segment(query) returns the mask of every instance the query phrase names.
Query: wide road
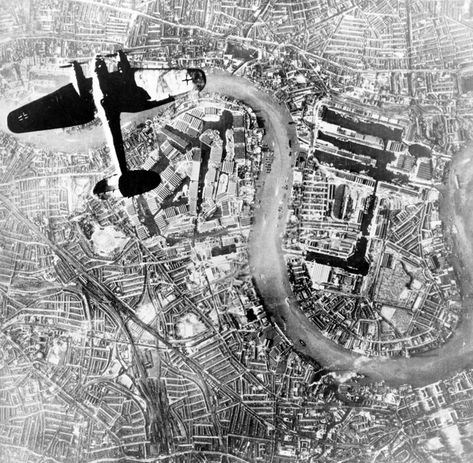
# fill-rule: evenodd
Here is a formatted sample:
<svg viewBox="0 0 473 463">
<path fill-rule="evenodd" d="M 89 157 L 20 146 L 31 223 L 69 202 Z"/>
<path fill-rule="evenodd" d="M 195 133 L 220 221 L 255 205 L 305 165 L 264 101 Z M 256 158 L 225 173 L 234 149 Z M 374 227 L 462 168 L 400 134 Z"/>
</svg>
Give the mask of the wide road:
<svg viewBox="0 0 473 463">
<path fill-rule="evenodd" d="M 330 370 L 344 372 L 357 372 L 377 381 L 383 380 L 392 386 L 407 383 L 418 386 L 437 381 L 461 369 L 473 366 L 473 323 L 472 310 L 467 310 L 460 326 L 450 341 L 442 347 L 423 357 L 390 359 L 372 358 L 363 357 L 339 346 L 323 336 L 317 328 L 304 315 L 295 301 L 290 286 L 281 250 L 281 235 L 284 229 L 284 220 L 292 179 L 291 163 L 295 157 L 289 157 L 289 139 L 294 149 L 298 144 L 294 125 L 290 125 L 291 117 L 288 110 L 264 91 L 260 90 L 244 78 L 233 76 L 222 71 L 207 71 L 208 80 L 206 91 L 218 93 L 241 100 L 260 113 L 265 122 L 267 144 L 274 150 L 275 156 L 271 173 L 265 176 L 264 186 L 258 194 L 262 204 L 256 208 L 255 220 L 249 244 L 250 266 L 258 289 L 268 310 L 292 340 L 296 348 Z M 473 207 L 473 183 L 468 179 L 473 178 L 473 162 L 469 162 L 472 153 L 465 152 L 456 157 L 442 209 L 443 221 L 456 225 L 458 248 L 462 250 L 464 262 L 473 262 L 473 215 L 468 220 L 468 213 Z M 102 129 L 98 127 L 69 138 L 63 132 L 51 138 L 51 132 L 36 135 L 28 140 L 44 148 L 67 151 L 86 150 L 104 141 Z M 456 191 L 453 180 L 455 174 L 461 175 L 462 188 Z M 135 121 L 143 120 L 152 115 L 152 111 L 132 116 Z M 282 219 L 278 218 L 278 207 L 282 207 Z M 299 342 L 300 338 L 306 343 L 304 348 Z M 128 115 L 125 120 L 132 119 Z M 285 189 L 286 181 L 289 188 Z"/>
</svg>

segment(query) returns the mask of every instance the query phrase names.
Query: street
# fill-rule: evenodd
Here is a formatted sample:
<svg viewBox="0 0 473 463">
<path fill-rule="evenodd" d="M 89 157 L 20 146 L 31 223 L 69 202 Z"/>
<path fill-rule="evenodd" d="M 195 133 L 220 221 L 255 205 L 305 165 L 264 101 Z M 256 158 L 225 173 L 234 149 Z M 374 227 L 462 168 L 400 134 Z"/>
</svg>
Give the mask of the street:
<svg viewBox="0 0 473 463">
<path fill-rule="evenodd" d="M 287 207 L 288 195 L 284 196 L 284 185 L 286 177 L 291 175 L 291 159 L 288 155 L 288 142 L 297 143 L 297 136 L 288 111 L 264 92 L 259 90 L 245 79 L 218 71 L 209 75 L 207 90 L 211 92 L 219 92 L 243 101 L 254 109 L 260 111 L 266 123 L 267 140 L 273 139 L 275 156 L 272 170 L 267 176 L 259 198 L 262 206 L 256 210 L 255 222 L 249 244 L 250 264 L 253 276 L 266 308 L 280 325 L 285 327 L 285 333 L 293 342 L 296 348 L 331 370 L 344 371 L 354 371 L 367 376 L 372 380 L 383 381 L 393 386 L 408 383 L 418 387 L 437 381 L 461 369 L 473 366 L 473 318 L 471 312 L 465 312 L 461 323 L 454 335 L 445 345 L 423 357 L 403 358 L 386 358 L 376 357 L 368 358 L 342 348 L 323 336 L 313 323 L 307 319 L 295 302 L 289 282 L 281 250 L 280 230 L 283 230 Z M 278 206 L 281 202 L 284 212 L 278 219 Z M 300 342 L 300 338 L 306 344 L 303 348 Z M 471 249 L 469 242 L 466 248 Z"/>
<path fill-rule="evenodd" d="M 354 371 L 367 376 L 372 380 L 379 381 L 383 380 L 390 385 L 410 384 L 420 386 L 437 381 L 459 370 L 473 366 L 473 318 L 470 311 L 464 313 L 462 321 L 452 338 L 445 345 L 423 357 L 405 358 L 368 358 L 347 350 L 327 339 L 302 312 L 296 303 L 290 285 L 281 249 L 281 236 L 284 230 L 289 194 L 292 184 L 292 166 L 295 156 L 289 157 L 289 145 L 296 152 L 298 143 L 295 123 L 291 125 L 291 117 L 288 109 L 244 78 L 235 76 L 220 70 L 206 70 L 208 79 L 205 92 L 222 94 L 238 99 L 260 112 L 265 122 L 266 140 L 273 150 L 275 155 L 271 171 L 264 174 L 264 184 L 256 199 L 255 218 L 249 245 L 250 267 L 254 280 L 263 300 L 265 307 L 292 340 L 296 348 L 332 371 Z M 458 231 L 457 240 L 461 246 L 465 261 L 473 262 L 472 233 L 472 224 L 468 223 L 468 212 L 471 205 L 463 191 L 452 192 L 454 175 L 461 171 L 464 178 L 463 185 L 467 188 L 469 184 L 468 180 L 473 174 L 473 168 L 465 168 L 465 163 L 472 154 L 465 152 L 458 155 L 451 170 L 448 202 L 458 207 L 445 207 Z M 46 149 L 70 152 L 85 151 L 105 142 L 102 127 L 94 127 L 71 137 L 62 132 L 40 132 L 28 135 L 28 141 Z M 156 109 L 141 113 L 123 115 L 122 125 L 132 121 L 141 122 L 153 115 Z M 0 114 L 4 116 L 8 111 L 5 106 Z M 444 222 L 450 219 L 443 217 Z M 24 137 L 18 137 L 24 142 Z"/>
</svg>

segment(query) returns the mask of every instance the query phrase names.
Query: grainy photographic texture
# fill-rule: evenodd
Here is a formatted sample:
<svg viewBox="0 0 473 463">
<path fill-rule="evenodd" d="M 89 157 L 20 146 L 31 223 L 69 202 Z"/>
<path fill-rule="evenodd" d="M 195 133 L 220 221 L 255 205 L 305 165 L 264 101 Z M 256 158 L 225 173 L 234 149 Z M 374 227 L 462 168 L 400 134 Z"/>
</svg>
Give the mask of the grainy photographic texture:
<svg viewBox="0 0 473 463">
<path fill-rule="evenodd" d="M 0 0 L 0 463 L 469 463 L 473 459 L 473 1 L 461 0 Z"/>
</svg>

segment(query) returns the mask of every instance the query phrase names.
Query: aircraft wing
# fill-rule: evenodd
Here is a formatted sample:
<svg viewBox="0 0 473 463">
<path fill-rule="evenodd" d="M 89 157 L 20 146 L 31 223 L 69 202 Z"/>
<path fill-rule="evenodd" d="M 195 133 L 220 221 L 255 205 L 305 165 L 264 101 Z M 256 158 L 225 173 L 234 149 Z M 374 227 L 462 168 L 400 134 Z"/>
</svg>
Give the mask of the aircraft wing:
<svg viewBox="0 0 473 463">
<path fill-rule="evenodd" d="M 87 99 L 79 95 L 75 88 L 72 84 L 68 84 L 49 94 L 25 105 L 9 113 L 7 120 L 8 128 L 15 133 L 23 133 L 44 130 L 63 128 L 87 123 L 91 121 L 95 118 L 95 107 L 92 99 Z M 92 78 L 85 79 L 85 85 L 92 87 Z"/>
</svg>

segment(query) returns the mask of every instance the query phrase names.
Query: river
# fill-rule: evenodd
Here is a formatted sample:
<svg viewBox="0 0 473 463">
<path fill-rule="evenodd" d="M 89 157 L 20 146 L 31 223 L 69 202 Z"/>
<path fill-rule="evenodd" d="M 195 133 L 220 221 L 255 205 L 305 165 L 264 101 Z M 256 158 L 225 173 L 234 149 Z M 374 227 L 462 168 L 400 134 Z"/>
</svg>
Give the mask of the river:
<svg viewBox="0 0 473 463">
<path fill-rule="evenodd" d="M 275 156 L 272 170 L 265 180 L 260 196 L 262 206 L 257 209 L 249 246 L 251 271 L 258 289 L 268 310 L 293 341 L 296 348 L 329 369 L 340 371 L 354 371 L 367 376 L 373 381 L 383 381 L 394 386 L 408 383 L 414 386 L 422 386 L 439 380 L 459 370 L 473 366 L 473 319 L 471 310 L 466 310 L 461 323 L 451 339 L 445 345 L 425 355 L 411 358 L 396 358 L 364 357 L 339 346 L 323 336 L 313 323 L 308 320 L 297 305 L 291 289 L 281 250 L 281 235 L 284 229 L 284 218 L 278 220 L 278 208 L 281 204 L 286 212 L 288 195 L 284 187 L 287 176 L 291 184 L 291 162 L 294 158 L 288 156 L 290 139 L 294 147 L 297 142 L 294 125 L 288 125 L 291 118 L 288 110 L 263 91 L 259 90 L 245 79 L 218 72 L 210 75 L 207 90 L 222 93 L 242 101 L 261 113 L 266 125 L 267 139 L 273 141 Z M 473 194 L 473 181 L 469 182 L 466 178 L 473 178 L 473 162 L 468 161 L 473 153 L 465 151 L 456 157 L 449 180 L 449 188 L 445 190 L 447 206 L 442 208 L 443 221 L 454 220 L 457 230 L 471 230 L 470 232 L 458 233 L 459 245 L 468 261 L 473 262 L 473 216 L 467 217 L 470 223 L 465 224 L 462 212 L 473 209 L 473 195 L 461 194 L 454 190 L 454 175 L 461 171 L 465 185 Z M 304 348 L 299 342 L 300 338 L 306 343 Z M 469 169 L 464 168 L 467 161 Z M 456 207 L 447 207 L 453 203 Z"/>
<path fill-rule="evenodd" d="M 284 221 L 292 179 L 292 162 L 295 156 L 289 157 L 289 140 L 294 150 L 298 145 L 295 125 L 290 125 L 291 117 L 286 107 L 280 104 L 267 93 L 259 89 L 244 78 L 233 76 L 222 71 L 214 70 L 207 73 L 208 80 L 206 91 L 224 94 L 242 101 L 260 113 L 265 122 L 266 140 L 275 153 L 274 161 L 271 172 L 267 174 L 262 189 L 258 194 L 262 205 L 257 207 L 249 244 L 250 266 L 254 280 L 268 311 L 293 341 L 296 348 L 327 368 L 335 371 L 352 371 L 368 376 L 370 380 L 382 381 L 394 386 L 405 383 L 420 386 L 442 379 L 458 370 L 473 366 L 473 319 L 471 310 L 466 310 L 462 322 L 449 342 L 440 348 L 422 357 L 387 359 L 376 357 L 368 358 L 344 349 L 323 336 L 313 323 L 308 320 L 297 305 L 291 289 L 281 249 L 281 236 L 284 230 Z M 469 216 L 466 212 L 473 209 L 473 184 L 473 164 L 470 160 L 472 153 L 465 151 L 455 158 L 445 198 L 446 207 L 442 207 L 442 219 L 455 225 L 457 232 L 458 248 L 462 249 L 464 262 L 473 262 L 473 214 Z M 90 148 L 104 140 L 101 128 L 97 127 L 71 138 L 62 133 L 55 137 L 40 135 L 27 139 L 42 147 L 54 150 L 70 151 Z M 454 174 L 460 175 L 462 188 L 455 191 Z M 142 120 L 151 115 L 152 111 L 145 114 L 133 115 L 136 120 Z M 280 220 L 279 206 L 284 210 Z M 299 342 L 300 338 L 305 344 L 304 348 Z M 473 274 L 472 268 L 467 271 Z M 286 181 L 289 189 L 285 189 Z"/>
</svg>

